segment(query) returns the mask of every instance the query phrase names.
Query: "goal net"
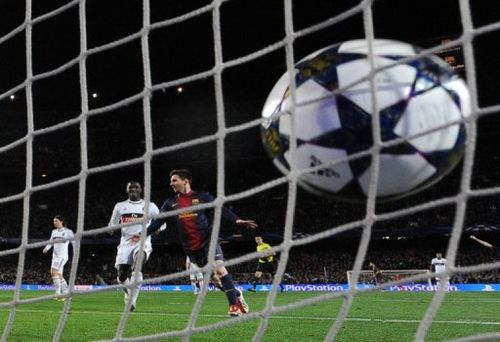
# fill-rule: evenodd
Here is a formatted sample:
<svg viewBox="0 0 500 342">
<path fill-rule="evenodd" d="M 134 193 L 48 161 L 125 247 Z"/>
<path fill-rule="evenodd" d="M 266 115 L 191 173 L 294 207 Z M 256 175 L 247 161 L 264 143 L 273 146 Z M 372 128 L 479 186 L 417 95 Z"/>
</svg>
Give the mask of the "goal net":
<svg viewBox="0 0 500 342">
<path fill-rule="evenodd" d="M 385 283 L 392 283 L 400 285 L 406 283 L 405 280 L 412 276 L 425 274 L 428 278 L 419 281 L 428 284 L 426 285 L 432 286 L 432 281 L 430 275 L 431 272 L 427 269 L 409 269 L 405 270 L 380 270 L 375 280 L 374 273 L 372 270 L 360 270 L 355 278 L 352 270 L 347 271 L 347 277 L 349 288 L 353 289 L 357 286 L 354 285 L 382 285 Z M 355 283 L 354 279 L 358 279 Z"/>
<path fill-rule="evenodd" d="M 160 268 L 172 260 L 155 254 L 160 271 L 142 280 L 133 276 L 129 285 L 116 285 L 113 255 L 107 263 L 86 252 L 89 246 L 104 244 L 124 225 L 108 226 L 113 204 L 124 199 L 125 183 L 135 178 L 142 183 L 145 206 L 162 202 L 169 192 L 168 170 L 187 167 L 193 171 L 195 188 L 212 192 L 217 200 L 205 206 L 214 210 L 214 226 L 208 265 L 203 269 L 207 283 L 218 239 L 226 233 L 220 223 L 222 206 L 230 206 L 244 218 L 256 219 L 260 226 L 281 238 L 273 247 L 280 257 L 270 293 L 248 314 L 235 319 L 203 313 L 208 303 L 206 290 L 197 296 L 181 328 L 169 329 L 160 324 L 146 334 L 131 317 L 130 302 L 117 308 L 119 319 L 105 321 L 112 334 L 88 335 L 88 339 L 149 341 L 180 337 L 185 341 L 229 327 L 248 328 L 247 322 L 256 322 L 251 333 L 253 341 L 263 340 L 282 313 L 340 300 L 340 309 L 325 319 L 329 323 L 320 337 L 329 342 L 341 336 L 357 294 L 379 290 L 350 287 L 348 291 L 317 293 L 290 301 L 281 301 L 278 286 L 291 266 L 298 270 L 294 277 L 321 264 L 320 275 L 307 274 L 308 280 L 329 273 L 334 283 L 348 271 L 349 284 L 364 283 L 369 276 L 363 268 L 372 244 L 379 232 L 393 234 L 403 227 L 405 237 L 422 235 L 429 226 L 445 226 L 443 251 L 448 261 L 447 276 L 499 270 L 500 261 L 483 262 L 480 257 L 459 262 L 463 226 L 488 224 L 500 191 L 497 175 L 491 176 L 500 159 L 497 146 L 500 104 L 498 100 L 498 45 L 500 30 L 496 7 L 492 2 L 460 0 L 428 1 L 226 0 L 169 1 L 161 0 L 100 1 L 96 0 L 24 1 L 3 2 L 0 26 L 0 163 L 4 181 L 0 193 L 0 208 L 5 218 L 0 227 L 0 263 L 9 270 L 13 294 L 0 302 L 2 342 L 17 334 L 29 339 L 18 325 L 20 314 L 28 306 L 62 297 L 51 294 L 24 296 L 24 284 L 36 281 L 50 283 L 48 260 L 41 260 L 41 250 L 48 242 L 54 214 L 64 213 L 75 235 L 73 255 L 65 270 L 69 291 L 48 338 L 55 341 L 72 339 L 65 335 L 69 325 L 75 325 L 73 299 L 107 293 L 121 293 L 122 289 L 179 281 L 190 274 L 173 265 L 168 273 Z M 262 106 L 272 87 L 283 73 L 293 74 L 296 61 L 323 47 L 350 39 L 363 39 L 370 43 L 379 37 L 409 42 L 424 47 L 414 59 L 434 54 L 440 55 L 464 76 L 471 94 L 472 113 L 464 122 L 467 133 L 464 158 L 451 174 L 426 191 L 396 202 L 380 203 L 374 194 L 376 179 L 371 179 L 367 201 L 358 205 L 317 196 L 297 186 L 300 175 L 312 171 L 290 163 L 291 171 L 283 176 L 264 153 L 261 140 Z M 424 341 L 447 293 L 442 289 L 436 292 L 412 333 L 415 341 Z M 320 257 L 301 252 L 304 248 L 316 253 L 314 245 L 352 234 L 359 243 L 349 256 L 332 250 Z M 252 263 L 259 257 L 252 239 L 224 262 L 230 270 Z M 383 284 L 425 281 L 433 274 L 395 270 L 383 272 Z M 86 276 L 110 274 L 111 286 L 85 288 L 95 280 Z M 485 331 L 466 337 L 475 340 L 500 339 L 500 332 Z M 380 145 L 367 152 L 377 160 Z M 181 321 L 177 316 L 167 316 L 163 319 Z M 231 235 L 224 242 L 238 240 Z M 335 269 L 326 269 L 335 261 Z M 381 70 L 371 69 L 372 76 Z"/>
</svg>

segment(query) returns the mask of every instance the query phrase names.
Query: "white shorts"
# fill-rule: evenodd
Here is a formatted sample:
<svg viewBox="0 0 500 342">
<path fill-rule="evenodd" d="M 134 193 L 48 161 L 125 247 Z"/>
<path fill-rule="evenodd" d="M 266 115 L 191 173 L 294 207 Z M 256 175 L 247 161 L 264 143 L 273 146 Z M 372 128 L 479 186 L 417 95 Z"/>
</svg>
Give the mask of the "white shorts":
<svg viewBox="0 0 500 342">
<path fill-rule="evenodd" d="M 194 273 L 190 273 L 190 280 L 199 280 L 197 281 L 203 280 L 203 273 L 201 272 L 198 272 Z M 197 264 L 190 262 L 189 263 L 188 271 L 195 271 L 199 270 L 199 268 Z"/>
<path fill-rule="evenodd" d="M 56 269 L 58 272 L 62 274 L 65 265 L 68 260 L 68 258 L 58 257 L 53 257 L 52 260 L 51 265 L 51 269 Z"/>
<path fill-rule="evenodd" d="M 435 278 L 437 283 L 438 282 L 441 280 L 441 279 L 442 278 L 437 276 Z M 446 277 L 444 278 L 446 282 L 449 282 L 450 278 L 448 277 Z"/>
<path fill-rule="evenodd" d="M 117 254 L 115 262 L 115 267 L 120 264 L 125 264 L 132 265 L 139 250 L 140 242 L 134 243 L 127 242 L 119 244 L 117 248 Z M 143 250 L 145 253 L 145 261 L 147 261 L 152 251 L 152 246 L 150 241 L 145 241 Z"/>
</svg>

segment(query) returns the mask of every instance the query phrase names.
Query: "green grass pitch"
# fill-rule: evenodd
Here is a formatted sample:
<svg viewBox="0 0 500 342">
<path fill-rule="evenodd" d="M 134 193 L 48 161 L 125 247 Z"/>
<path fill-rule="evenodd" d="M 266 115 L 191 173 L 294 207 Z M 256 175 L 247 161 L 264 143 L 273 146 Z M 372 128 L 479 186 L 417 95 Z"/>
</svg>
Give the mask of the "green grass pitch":
<svg viewBox="0 0 500 342">
<path fill-rule="evenodd" d="M 357 295 L 347 319 L 336 341 L 413 341 L 418 326 L 432 298 L 432 293 L 375 292 Z M 500 294 L 492 293 L 448 293 L 425 339 L 429 341 L 441 341 L 475 334 L 500 331 Z M 81 341 L 110 340 L 114 338 L 124 307 L 122 291 L 114 291 L 75 296 L 71 302 L 71 309 L 60 341 Z M 127 321 L 123 337 L 134 337 L 182 330 L 186 328 L 196 298 L 192 293 L 142 292 L 135 312 L 131 313 Z M 274 314 L 270 320 L 262 341 L 320 341 L 324 339 L 334 321 L 342 302 L 341 297 L 313 305 Z M 61 315 L 64 303 L 52 300 L 34 303 L 22 304 L 17 307 L 14 323 L 7 341 L 51 341 Z M 241 320 L 235 324 L 226 325 L 222 329 L 194 334 L 191 341 L 251 341 L 262 320 L 258 316 L 248 320 Z M 207 293 L 195 327 L 207 326 L 222 322 L 236 323 L 227 314 L 227 301 L 221 292 Z M 287 292 L 278 294 L 275 305 L 279 306 L 320 295 L 322 293 L 308 293 Z M 268 293 L 244 293 L 252 313 L 264 309 Z M 6 306 L 0 309 L 0 325 L 4 330 L 9 312 Z M 52 292 L 38 292 L 22 291 L 21 299 L 47 295 Z M 13 292 L 1 291 L 0 303 L 12 301 Z M 168 341 L 181 341 L 181 337 L 171 337 Z"/>
</svg>

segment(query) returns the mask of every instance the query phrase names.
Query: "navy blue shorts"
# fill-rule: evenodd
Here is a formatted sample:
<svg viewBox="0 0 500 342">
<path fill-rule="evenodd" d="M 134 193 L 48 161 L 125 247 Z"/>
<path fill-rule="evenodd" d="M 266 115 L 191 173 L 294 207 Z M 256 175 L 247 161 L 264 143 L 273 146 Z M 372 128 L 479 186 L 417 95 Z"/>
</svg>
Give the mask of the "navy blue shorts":
<svg viewBox="0 0 500 342">
<path fill-rule="evenodd" d="M 186 255 L 190 258 L 191 262 L 196 264 L 198 267 L 202 267 L 206 265 L 208 261 L 209 244 L 206 245 L 206 246 L 201 249 L 197 251 L 185 251 Z M 222 249 L 219 243 L 217 243 L 216 247 L 215 256 L 215 260 L 219 260 L 223 261 L 224 259 Z"/>
</svg>

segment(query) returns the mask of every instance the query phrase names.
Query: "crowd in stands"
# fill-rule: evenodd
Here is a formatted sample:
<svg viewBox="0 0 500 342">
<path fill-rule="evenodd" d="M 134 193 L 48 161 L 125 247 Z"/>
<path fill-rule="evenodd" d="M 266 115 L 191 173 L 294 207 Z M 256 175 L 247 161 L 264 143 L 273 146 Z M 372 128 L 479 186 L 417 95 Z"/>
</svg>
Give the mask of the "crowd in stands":
<svg viewBox="0 0 500 342">
<path fill-rule="evenodd" d="M 427 234 L 437 227 L 452 227 L 456 208 L 452 205 L 446 205 L 390 220 L 374 223 L 374 242 L 370 246 L 364 262 L 373 261 L 382 269 L 427 269 L 437 249 L 446 252 L 447 236 Z M 347 283 L 346 272 L 353 267 L 357 245 L 356 234 L 350 236 L 347 243 L 337 236 L 332 244 L 322 243 L 321 247 L 293 249 L 286 269 L 296 283 Z M 313 195 L 300 189 L 296 201 L 293 233 L 299 235 L 315 234 L 345 223 L 361 220 L 366 216 L 366 205 L 347 203 Z M 55 188 L 33 193 L 30 199 L 28 234 L 30 242 L 48 240 L 52 226 L 52 216 L 60 213 L 67 218 L 69 228 L 75 231 L 78 213 L 78 182 L 72 182 Z M 86 189 L 84 227 L 85 231 L 107 226 L 115 202 L 125 199 L 125 183 L 131 179 L 141 180 L 142 165 L 135 168 L 88 176 Z M 282 236 L 287 208 L 287 184 L 281 184 L 265 191 L 227 204 L 243 217 L 254 219 L 258 222 L 263 233 Z M 92 244 L 82 245 L 82 253 L 78 266 L 76 284 L 92 284 L 97 282 L 116 283 L 116 272 L 114 268 L 115 245 L 103 241 L 111 237 L 102 235 L 85 236 Z M 230 150 L 231 155 L 226 172 L 226 194 L 230 195 L 247 190 L 281 176 L 271 163 L 262 163 L 258 155 L 238 159 L 238 151 Z M 175 233 L 167 230 L 168 234 L 161 239 L 144 271 L 147 278 L 157 277 L 184 270 L 184 256 L 178 248 L 170 249 L 175 240 Z M 22 236 L 24 207 L 22 199 L 2 204 L 2 209 L 9 213 L 0 221 L 0 249 L 14 248 Z M 455 194 L 461 178 L 456 176 L 447 178 L 432 188 L 403 200 L 377 206 L 377 213 L 400 209 L 434 199 Z M 479 223 L 500 226 L 498 215 L 498 199 L 492 195 L 469 199 L 465 219 L 465 227 Z M 50 284 L 50 257 L 42 257 L 41 250 L 34 249 L 28 252 L 23 274 L 23 282 Z M 153 163 L 151 199 L 160 206 L 164 198 L 171 193 L 166 180 L 168 169 Z M 457 257 L 457 265 L 472 265 L 493 261 L 485 248 L 464 243 Z M 195 173 L 196 189 L 214 192 L 215 168 L 212 161 L 197 161 Z M 483 188 L 497 185 L 497 179 L 487 176 L 477 168 L 487 169 L 499 160 L 494 158 L 477 164 L 472 183 L 473 188 Z M 475 283 L 480 282 L 500 282 L 500 272 L 496 271 L 455 275 L 451 282 Z M 1 256 L 2 271 L 0 275 L 0 283 L 14 283 L 18 266 L 14 256 Z M 255 270 L 254 261 L 231 267 L 239 283 L 247 282 Z M 234 257 L 254 250 L 252 236 L 246 236 L 247 242 L 243 249 L 227 244 L 226 257 Z M 74 169 L 47 176 L 46 182 L 74 175 L 79 165 L 73 165 Z M 7 182 L 0 197 L 22 192 L 25 188 L 13 186 L 14 182 Z M 224 226 L 221 231 L 221 237 L 243 232 Z M 375 239 L 386 235 L 392 239 L 383 243 Z M 174 279 L 168 283 L 186 283 L 187 279 Z M 398 240 L 395 231 L 401 231 L 402 241 Z M 256 162 L 261 172 L 255 172 Z M 437 238 L 440 243 L 429 243 Z M 69 274 L 70 262 L 65 270 Z M 58 158 L 48 158 L 52 161 Z"/>
<path fill-rule="evenodd" d="M 320 232 L 345 223 L 362 220 L 367 211 L 365 205 L 341 202 L 312 195 L 300 189 L 300 195 L 296 201 L 294 228 L 294 232 L 309 234 Z M 52 228 L 51 221 L 53 214 L 63 214 L 69 222 L 69 228 L 76 230 L 78 202 L 78 183 L 51 190 L 50 199 L 42 194 L 35 194 L 31 202 L 28 234 L 30 238 L 47 238 Z M 243 217 L 254 218 L 266 233 L 282 234 L 286 216 L 287 190 L 286 184 L 235 202 L 227 204 Z M 125 199 L 124 190 L 127 178 L 123 177 L 123 181 L 111 187 L 106 180 L 97 177 L 89 179 L 85 207 L 84 230 L 90 230 L 107 226 L 115 202 Z M 404 216 L 375 224 L 378 230 L 389 230 L 406 229 L 410 235 L 414 231 L 424 231 L 431 227 L 453 226 L 455 212 L 454 206 L 449 205 L 430 209 L 408 216 Z M 497 200 L 487 197 L 469 200 L 464 227 L 479 223 L 484 224 L 500 225 L 497 213 Z M 20 238 L 23 222 L 23 212 L 22 201 L 1 206 L 10 213 L 0 224 L 0 238 Z M 157 193 L 151 199 L 160 206 L 164 198 L 171 193 L 163 178 L 163 184 L 153 185 Z M 409 206 L 390 207 L 386 210 L 398 210 Z M 199 188 L 213 191 L 210 187 L 201 184 Z M 236 187 L 237 190 L 232 192 L 247 190 L 249 187 Z M 231 228 L 222 231 L 227 234 Z M 104 193 L 101 189 L 108 189 Z"/>
<path fill-rule="evenodd" d="M 318 244 L 292 249 L 290 255 L 286 270 L 291 277 L 286 280 L 293 283 L 347 283 L 347 272 L 353 268 L 358 241 L 352 240 L 341 241 L 331 240 Z M 445 239 L 441 238 L 433 241 L 425 239 L 391 240 L 378 240 L 371 244 L 364 259 L 364 269 L 368 269 L 368 262 L 374 262 L 381 270 L 429 269 L 431 260 L 439 250 L 445 253 L 446 243 Z M 114 267 L 115 253 L 115 246 L 109 245 L 82 244 L 76 279 L 75 283 L 79 285 L 98 284 L 116 284 L 116 271 Z M 178 272 L 184 271 L 185 257 L 179 247 L 174 245 L 157 245 L 144 269 L 145 278 L 155 278 Z M 23 274 L 23 283 L 38 284 L 51 284 L 50 271 L 50 256 L 42 255 L 41 249 L 32 249 L 27 251 Z M 464 266 L 493 262 L 496 257 L 488 249 L 465 240 L 461 243 L 457 256 L 457 265 Z M 454 275 L 451 280 L 452 283 L 500 283 L 500 270 L 496 270 Z M 0 276 L 0 283 L 15 283 L 18 268 L 17 255 L 1 256 L 2 264 L 2 272 Z M 245 284 L 250 281 L 255 270 L 256 259 L 237 265 L 229 266 L 238 283 Z M 253 241 L 224 244 L 226 260 L 253 251 L 255 246 Z M 165 284 L 188 284 L 187 276 L 175 279 L 159 282 Z M 69 277 L 71 266 L 71 259 L 66 266 L 65 273 Z"/>
</svg>

